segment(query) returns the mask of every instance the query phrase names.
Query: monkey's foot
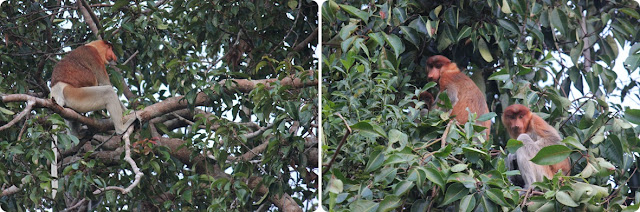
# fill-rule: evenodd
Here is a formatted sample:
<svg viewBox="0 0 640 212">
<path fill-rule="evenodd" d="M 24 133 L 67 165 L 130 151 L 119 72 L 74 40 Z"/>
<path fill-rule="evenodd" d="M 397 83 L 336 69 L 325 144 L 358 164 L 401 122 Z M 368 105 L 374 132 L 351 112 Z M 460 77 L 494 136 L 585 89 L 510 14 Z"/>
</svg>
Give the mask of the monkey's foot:
<svg viewBox="0 0 640 212">
<path fill-rule="evenodd" d="M 125 133 L 124 132 L 137 120 L 141 120 L 139 116 L 136 112 L 137 111 L 133 111 L 133 112 L 122 118 L 122 125 L 118 125 L 117 123 L 114 123 L 115 126 L 114 127 L 116 131 L 116 133 L 120 135 Z"/>
</svg>

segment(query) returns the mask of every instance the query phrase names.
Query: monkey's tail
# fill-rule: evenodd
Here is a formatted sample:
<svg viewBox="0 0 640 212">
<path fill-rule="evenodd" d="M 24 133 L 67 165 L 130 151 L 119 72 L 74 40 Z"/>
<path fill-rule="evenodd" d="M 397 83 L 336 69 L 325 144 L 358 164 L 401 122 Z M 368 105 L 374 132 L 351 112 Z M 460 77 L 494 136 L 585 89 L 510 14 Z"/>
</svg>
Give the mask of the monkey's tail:
<svg viewBox="0 0 640 212">
<path fill-rule="evenodd" d="M 53 178 L 51 182 L 52 192 L 52 198 L 55 199 L 59 186 L 58 183 L 58 171 L 57 167 L 58 157 L 59 155 L 57 146 L 58 142 L 57 136 L 55 135 L 51 137 L 53 137 L 52 148 L 52 150 L 54 154 L 54 158 L 52 162 L 51 163 L 51 177 Z M 58 127 L 58 125 L 53 125 L 52 128 L 54 132 Z"/>
</svg>

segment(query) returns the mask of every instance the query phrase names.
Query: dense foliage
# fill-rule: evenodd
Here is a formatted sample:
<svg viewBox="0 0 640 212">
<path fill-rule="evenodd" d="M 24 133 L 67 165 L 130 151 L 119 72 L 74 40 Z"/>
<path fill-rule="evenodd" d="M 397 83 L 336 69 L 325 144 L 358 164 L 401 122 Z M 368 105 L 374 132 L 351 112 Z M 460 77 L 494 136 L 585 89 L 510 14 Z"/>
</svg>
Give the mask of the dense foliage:
<svg viewBox="0 0 640 212">
<path fill-rule="evenodd" d="M 517 210 L 568 211 L 637 210 L 640 202 L 639 148 L 640 117 L 637 79 L 640 60 L 640 10 L 636 1 L 567 1 L 496 0 L 422 1 L 400 0 L 396 1 L 328 1 L 321 9 L 323 20 L 323 83 L 327 85 L 323 93 L 323 147 L 324 179 L 323 208 L 332 211 L 508 211 Z M 505 155 L 515 150 L 507 145 L 508 137 L 500 120 L 503 108 L 514 103 L 526 105 L 560 131 L 570 152 L 547 151 L 545 159 L 558 161 L 570 154 L 573 175 L 565 177 L 557 175 L 552 179 L 537 183 L 538 190 L 526 198 L 506 177 L 519 173 L 505 169 Z M 450 123 L 446 110 L 432 110 L 426 115 L 419 114 L 423 103 L 412 98 L 424 90 L 437 91 L 437 85 L 426 82 L 425 65 L 427 57 L 438 54 L 445 55 L 463 67 L 487 97 L 490 114 L 475 119 L 493 121 L 490 139 L 484 142 L 478 126 Z M 621 47 L 628 49 L 623 62 L 619 59 Z"/>
<path fill-rule="evenodd" d="M 41 1 L 7 1 L 0 6 L 0 93 L 4 100 L 0 105 L 0 126 L 8 126 L 0 131 L 0 208 L 9 211 L 61 210 L 65 209 L 111 211 L 127 210 L 142 211 L 224 210 L 235 211 L 272 210 L 295 211 L 314 209 L 317 183 L 317 78 L 314 71 L 318 61 L 313 54 L 317 43 L 318 5 L 310 0 L 267 1 L 185 1 L 179 0 L 139 1 L 117 0 L 104 2 L 92 0 L 65 1 L 45 0 Z M 131 166 L 121 159 L 125 156 L 121 137 L 107 130 L 105 122 L 82 122 L 89 127 L 85 136 L 80 138 L 69 136 L 60 129 L 52 129 L 52 125 L 64 126 L 63 118 L 75 119 L 50 107 L 48 82 L 54 65 L 65 53 L 89 41 L 98 39 L 98 35 L 112 43 L 119 58 L 117 65 L 107 67 L 111 80 L 129 109 L 136 110 L 143 118 L 131 137 L 133 158 L 144 175 L 131 192 L 124 194 L 116 190 L 100 190 L 109 186 L 127 187 L 134 182 Z M 61 156 L 58 160 L 61 188 L 54 200 L 51 196 L 51 177 L 48 163 L 53 159 L 51 144 L 53 135 L 60 139 Z M 94 119 L 106 118 L 103 112 L 88 113 Z"/>
</svg>

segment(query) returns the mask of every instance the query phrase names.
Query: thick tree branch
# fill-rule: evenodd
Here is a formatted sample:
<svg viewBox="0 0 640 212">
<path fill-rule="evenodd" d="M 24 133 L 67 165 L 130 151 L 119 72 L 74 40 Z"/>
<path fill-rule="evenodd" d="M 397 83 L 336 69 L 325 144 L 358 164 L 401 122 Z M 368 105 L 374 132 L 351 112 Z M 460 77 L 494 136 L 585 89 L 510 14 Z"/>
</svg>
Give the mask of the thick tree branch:
<svg viewBox="0 0 640 212">
<path fill-rule="evenodd" d="M 91 128 L 101 132 L 107 131 L 113 129 L 112 121 L 109 119 L 96 120 L 82 115 L 69 108 L 63 108 L 51 99 L 36 98 L 32 96 L 24 94 L 11 94 L 2 96 L 1 99 L 4 103 L 11 102 L 23 102 L 31 100 L 35 101 L 34 107 L 39 108 L 49 108 L 54 112 L 60 114 L 63 118 L 77 121 L 86 125 Z M 183 96 L 178 96 L 169 98 L 163 101 L 147 107 L 143 110 L 135 111 L 135 114 L 130 114 L 127 116 L 136 116 L 142 121 L 146 121 L 178 110 L 188 108 L 188 105 Z M 259 80 L 237 79 L 232 79 L 232 85 L 225 90 L 229 93 L 246 93 L 251 91 L 256 88 L 259 84 L 263 84 L 268 89 L 274 88 L 271 84 L 279 81 L 277 79 L 265 79 Z M 284 86 L 290 86 L 295 89 L 317 85 L 318 82 L 314 75 L 315 80 L 303 80 L 299 78 L 290 77 L 286 77 L 278 82 Z M 197 94 L 194 104 L 197 106 L 207 106 L 211 99 L 203 92 Z M 222 80 L 219 84 L 224 84 L 227 80 Z M 307 71 L 313 76 L 314 71 Z"/>
<path fill-rule="evenodd" d="M 163 101 L 147 107 L 143 110 L 138 112 L 139 117 L 143 120 L 148 120 L 168 113 L 174 111 L 187 108 L 189 104 L 185 101 L 183 96 L 174 97 L 168 98 Z M 265 79 L 259 80 L 237 79 L 232 79 L 233 82 L 231 86 L 224 90 L 230 93 L 247 93 L 256 88 L 259 84 L 263 84 L 268 90 L 274 87 L 270 84 L 278 81 L 278 79 Z M 316 77 L 314 80 L 303 80 L 299 78 L 290 77 L 286 77 L 279 81 L 282 86 L 290 86 L 295 89 L 312 86 L 316 86 L 318 82 Z M 205 93 L 201 92 L 197 94 L 197 95 L 193 104 L 196 106 L 208 106 L 211 100 Z M 224 85 L 227 80 L 223 80 L 218 83 Z M 313 76 L 314 71 L 307 71 Z"/>
<path fill-rule="evenodd" d="M 310 42 L 314 41 L 317 37 L 318 32 L 318 28 L 315 28 L 313 32 L 305 39 L 300 43 L 296 45 L 292 50 L 297 52 L 302 50 L 305 48 L 307 48 L 307 46 Z"/>
</svg>

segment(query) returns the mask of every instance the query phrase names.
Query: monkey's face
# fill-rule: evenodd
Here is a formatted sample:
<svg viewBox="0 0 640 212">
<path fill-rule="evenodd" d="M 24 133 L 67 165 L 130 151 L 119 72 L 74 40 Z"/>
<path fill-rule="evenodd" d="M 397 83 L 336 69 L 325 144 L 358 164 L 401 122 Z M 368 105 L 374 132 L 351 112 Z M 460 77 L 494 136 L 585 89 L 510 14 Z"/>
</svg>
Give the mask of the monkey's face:
<svg viewBox="0 0 640 212">
<path fill-rule="evenodd" d="M 104 41 L 105 47 L 104 47 L 106 51 L 105 54 L 105 59 L 110 62 L 112 61 L 116 61 L 117 59 L 117 58 L 114 52 L 113 53 L 113 48 L 112 44 L 106 41 Z"/>
<path fill-rule="evenodd" d="M 451 63 L 451 61 L 447 58 L 441 55 L 437 55 L 431 57 L 427 59 L 427 69 L 428 79 L 431 81 L 438 81 L 440 78 L 442 67 Z"/>
<path fill-rule="evenodd" d="M 428 76 L 428 80 L 431 81 L 438 81 L 440 77 L 440 68 L 430 67 L 428 67 L 427 70 Z"/>
<path fill-rule="evenodd" d="M 110 48 L 109 48 L 105 55 L 105 59 L 110 62 L 112 61 L 116 61 L 117 59 L 117 58 L 114 53 L 112 49 Z"/>
<path fill-rule="evenodd" d="M 527 124 L 526 119 L 525 121 L 526 117 L 523 113 L 515 113 L 506 116 L 506 121 L 505 125 L 506 125 L 509 131 L 513 132 L 517 135 L 521 134 L 526 133 Z"/>
<path fill-rule="evenodd" d="M 509 107 L 505 108 L 504 113 L 502 119 L 505 126 L 511 135 L 514 137 L 520 134 L 525 133 L 528 131 L 529 124 L 531 119 L 531 114 L 530 110 L 526 106 L 518 104 L 507 106 Z"/>
</svg>

